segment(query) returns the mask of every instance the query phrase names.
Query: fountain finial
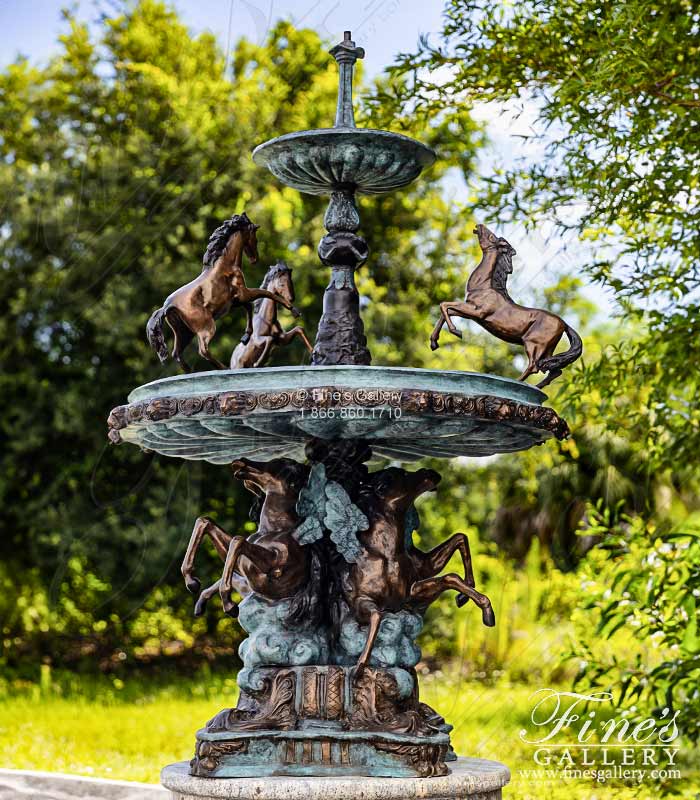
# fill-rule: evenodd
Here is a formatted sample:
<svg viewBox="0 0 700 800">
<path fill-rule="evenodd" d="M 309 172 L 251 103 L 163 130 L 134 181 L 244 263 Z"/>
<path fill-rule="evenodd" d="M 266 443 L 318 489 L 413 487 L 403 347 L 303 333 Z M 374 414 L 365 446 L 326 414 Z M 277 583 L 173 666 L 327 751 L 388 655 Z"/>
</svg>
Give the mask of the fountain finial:
<svg viewBox="0 0 700 800">
<path fill-rule="evenodd" d="M 339 85 L 335 127 L 348 128 L 355 128 L 352 92 L 352 86 L 354 65 L 358 59 L 364 58 L 365 52 L 363 48 L 357 47 L 351 37 L 351 31 L 344 31 L 344 39 L 329 51 L 339 65 Z"/>
</svg>

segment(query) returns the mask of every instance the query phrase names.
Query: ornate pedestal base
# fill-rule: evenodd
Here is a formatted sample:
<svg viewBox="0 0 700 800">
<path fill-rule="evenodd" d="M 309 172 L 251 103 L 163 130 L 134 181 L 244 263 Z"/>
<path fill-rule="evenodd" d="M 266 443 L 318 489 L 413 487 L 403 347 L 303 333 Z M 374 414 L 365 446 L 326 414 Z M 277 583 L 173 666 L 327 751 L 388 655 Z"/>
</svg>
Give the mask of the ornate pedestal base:
<svg viewBox="0 0 700 800">
<path fill-rule="evenodd" d="M 447 774 L 447 770 L 444 760 L 449 744 L 449 738 L 445 733 L 429 737 L 375 732 L 334 730 L 327 725 L 316 729 L 289 731 L 260 731 L 245 733 L 198 734 L 197 754 L 190 764 L 190 771 L 197 776 L 220 778 L 271 776 L 300 777 L 314 776 L 333 777 L 347 776 L 394 777 L 412 778 Z"/>
<path fill-rule="evenodd" d="M 449 740 L 450 726 L 429 706 L 419 702 L 414 671 L 401 669 L 382 670 L 369 668 L 358 679 L 353 668 L 334 666 L 306 666 L 291 668 L 263 668 L 248 673 L 241 681 L 242 688 L 237 708 L 221 711 L 198 733 L 195 756 L 190 764 L 191 775 L 205 778 L 224 778 L 270 776 L 304 777 L 309 776 L 434 777 L 448 774 L 446 762 L 455 759 Z"/>
<path fill-rule="evenodd" d="M 482 759 L 460 758 L 451 764 L 449 775 L 429 778 L 365 778 L 359 781 L 354 777 L 327 777 L 299 778 L 277 777 L 230 779 L 203 778 L 190 776 L 188 762 L 182 762 L 168 766 L 161 772 L 161 784 L 171 792 L 172 800 L 193 800 L 203 798 L 217 798 L 234 800 L 419 800 L 502 800 L 502 789 L 510 780 L 509 770 L 501 763 Z"/>
</svg>

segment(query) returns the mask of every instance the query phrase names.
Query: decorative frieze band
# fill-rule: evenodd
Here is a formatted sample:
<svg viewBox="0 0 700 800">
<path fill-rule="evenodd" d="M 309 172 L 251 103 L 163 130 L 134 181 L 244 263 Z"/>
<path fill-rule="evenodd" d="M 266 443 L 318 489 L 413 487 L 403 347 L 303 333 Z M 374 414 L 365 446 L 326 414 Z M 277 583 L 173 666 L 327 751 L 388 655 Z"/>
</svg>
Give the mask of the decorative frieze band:
<svg viewBox="0 0 700 800">
<path fill-rule="evenodd" d="M 283 411 L 358 407 L 363 408 L 395 408 L 407 413 L 423 413 L 452 416 L 468 416 L 488 420 L 510 422 L 546 430 L 560 440 L 570 435 L 567 423 L 551 408 L 526 404 L 491 395 L 472 396 L 424 390 L 356 389 L 328 386 L 309 389 L 267 392 L 243 391 L 225 392 L 203 396 L 165 397 L 119 406 L 112 410 L 108 419 L 109 440 L 116 444 L 122 440 L 119 432 L 131 424 L 160 421 L 177 417 L 208 416 L 238 416 L 261 411 Z"/>
</svg>

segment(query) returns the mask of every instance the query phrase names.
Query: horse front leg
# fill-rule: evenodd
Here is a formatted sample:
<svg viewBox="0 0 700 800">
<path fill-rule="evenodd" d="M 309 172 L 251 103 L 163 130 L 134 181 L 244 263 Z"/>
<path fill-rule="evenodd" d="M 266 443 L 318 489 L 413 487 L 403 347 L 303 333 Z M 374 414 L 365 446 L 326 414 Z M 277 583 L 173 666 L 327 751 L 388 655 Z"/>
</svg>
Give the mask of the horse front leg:
<svg viewBox="0 0 700 800">
<path fill-rule="evenodd" d="M 451 333 L 459 338 L 462 338 L 462 332 L 455 326 L 451 315 L 453 314 L 459 317 L 468 319 L 473 317 L 471 311 L 471 307 L 464 302 L 460 301 L 444 302 L 440 304 L 440 309 L 446 325 Z"/>
<path fill-rule="evenodd" d="M 285 307 L 296 317 L 301 316 L 301 312 L 289 301 L 280 295 L 265 289 L 257 288 L 246 288 L 245 301 L 248 302 L 263 298 L 271 299 L 276 303 Z"/>
<path fill-rule="evenodd" d="M 273 340 L 271 336 L 265 336 L 264 341 L 263 348 L 261 353 L 254 363 L 252 367 L 257 368 L 263 365 L 267 359 L 270 352 L 273 344 Z"/>
<path fill-rule="evenodd" d="M 369 627 L 367 639 L 364 647 L 356 666 L 354 678 L 357 679 L 361 677 L 369 660 L 373 648 L 380 628 L 382 615 L 374 601 L 367 599 L 359 601 L 356 605 L 356 613 L 362 615 L 369 614 Z"/>
<path fill-rule="evenodd" d="M 433 351 L 439 348 L 439 338 L 442 328 L 445 323 L 445 318 L 441 315 L 436 324 L 431 334 L 430 339 L 430 346 Z"/>
<path fill-rule="evenodd" d="M 278 341 L 279 345 L 288 345 L 295 337 L 299 337 L 301 339 L 309 353 L 313 352 L 313 347 L 304 330 L 301 326 L 297 326 L 287 331 L 283 331 L 279 334 Z"/>
<path fill-rule="evenodd" d="M 418 581 L 412 585 L 408 597 L 418 605 L 430 605 L 439 595 L 448 590 L 454 590 L 471 598 L 482 611 L 482 620 L 484 625 L 492 628 L 495 624 L 495 616 L 491 602 L 487 596 L 477 591 L 456 574 L 452 573 L 446 575 Z"/>
<path fill-rule="evenodd" d="M 221 579 L 219 579 L 213 584 L 201 591 L 195 605 L 194 612 L 194 616 L 197 617 L 203 616 L 208 602 L 220 589 Z"/>
<path fill-rule="evenodd" d="M 242 302 L 246 315 L 246 327 L 243 335 L 240 340 L 243 345 L 247 345 L 249 343 L 253 330 L 253 307 L 251 302 Z"/>
<path fill-rule="evenodd" d="M 201 582 L 193 573 L 196 554 L 205 536 L 209 536 L 222 560 L 225 560 L 231 538 L 229 534 L 206 517 L 199 517 L 195 522 L 191 536 L 181 567 L 181 571 L 187 588 L 191 593 L 198 595 L 201 587 Z"/>
<path fill-rule="evenodd" d="M 419 574 L 421 579 L 433 577 L 443 570 L 454 553 L 458 551 L 462 560 L 464 571 L 464 581 L 471 587 L 475 587 L 475 582 L 468 538 L 464 533 L 456 533 L 427 553 L 420 554 Z M 470 599 L 465 595 L 459 594 L 456 601 L 458 606 L 464 605 Z"/>
<path fill-rule="evenodd" d="M 256 570 L 269 577 L 277 562 L 276 554 L 268 549 L 251 543 L 241 536 L 234 536 L 231 540 L 227 553 L 219 589 L 225 613 L 235 619 L 238 615 L 238 605 L 230 598 L 235 585 L 234 580 L 236 573 L 236 567 L 241 556 L 247 558 Z M 251 582 L 244 567 L 240 572 Z"/>
</svg>

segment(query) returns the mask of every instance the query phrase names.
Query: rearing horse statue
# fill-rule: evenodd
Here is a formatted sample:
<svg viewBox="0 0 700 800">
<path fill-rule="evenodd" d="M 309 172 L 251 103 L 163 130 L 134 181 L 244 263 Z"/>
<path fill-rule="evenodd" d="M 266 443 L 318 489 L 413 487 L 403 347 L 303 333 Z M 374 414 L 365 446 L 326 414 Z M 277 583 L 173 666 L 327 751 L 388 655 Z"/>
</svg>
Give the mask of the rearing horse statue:
<svg viewBox="0 0 700 800">
<path fill-rule="evenodd" d="M 563 373 L 561 369 L 578 359 L 582 353 L 582 341 L 577 332 L 556 314 L 543 310 L 522 306 L 514 302 L 508 293 L 506 286 L 508 275 L 512 273 L 512 259 L 516 252 L 504 238 L 498 237 L 485 226 L 479 223 L 474 231 L 484 256 L 467 281 L 464 301 L 444 302 L 440 304 L 441 315 L 430 337 L 431 350 L 437 349 L 441 328 L 446 324 L 450 332 L 461 338 L 462 334 L 451 319 L 452 315 L 473 320 L 495 336 L 509 343 L 523 345 L 529 362 L 518 380 L 522 381 L 537 371 L 549 373 L 537 386 L 542 389 Z M 565 332 L 571 345 L 567 351 L 554 355 L 554 350 Z"/>
<path fill-rule="evenodd" d="M 368 636 L 356 666 L 356 678 L 361 675 L 368 663 L 385 613 L 405 609 L 422 613 L 443 592 L 453 590 L 458 592 L 456 602 L 460 607 L 472 599 L 481 610 L 483 623 L 490 627 L 495 626 L 495 615 L 489 598 L 476 590 L 467 536 L 462 533 L 454 534 L 431 551 L 424 552 L 415 547 L 406 526 L 406 513 L 420 494 L 435 490 L 441 476 L 433 470 L 423 468 L 413 473 L 393 466 L 370 475 L 358 501 L 369 520 L 368 530 L 357 532 L 362 553 L 355 563 L 349 564 L 341 578 L 341 586 L 345 600 L 359 623 L 368 626 Z M 439 574 L 456 551 L 461 557 L 464 569 L 464 578 L 455 573 Z"/>
<path fill-rule="evenodd" d="M 238 604 L 231 599 L 234 590 L 242 594 L 253 592 L 271 601 L 293 598 L 292 616 L 303 616 L 318 588 L 320 565 L 313 548 L 299 544 L 293 534 L 300 521 L 296 509 L 298 493 L 306 483 L 309 468 L 291 459 L 280 458 L 262 463 L 243 458 L 232 463 L 233 474 L 262 503 L 255 511 L 258 523 L 257 531 L 248 538 L 240 535 L 231 535 L 207 518 L 200 518 L 196 521 L 181 569 L 188 590 L 197 596 L 195 616 L 203 615 L 207 602 L 219 591 L 225 611 L 231 617 L 238 617 Z M 201 591 L 201 581 L 194 575 L 194 559 L 199 548 L 206 536 L 212 540 L 217 553 L 224 562 L 222 578 Z"/>
<path fill-rule="evenodd" d="M 199 354 L 220 369 L 228 368 L 211 354 L 209 345 L 216 332 L 216 320 L 226 314 L 232 307 L 241 306 L 245 309 L 247 317 L 246 331 L 242 339 L 244 343 L 249 340 L 253 330 L 253 301 L 266 297 L 287 307 L 296 316 L 300 315 L 290 301 L 264 288 L 248 288 L 241 268 L 244 251 L 252 264 L 258 260 L 256 231 L 258 227 L 243 212 L 228 219 L 212 233 L 203 260 L 203 269 L 199 276 L 167 297 L 162 307 L 154 311 L 147 324 L 147 339 L 163 363 L 169 358 L 163 331 L 163 322 L 167 322 L 174 335 L 174 344 L 172 355 L 186 373 L 192 371 L 183 356 L 183 351 L 195 336 L 198 340 Z"/>
<path fill-rule="evenodd" d="M 311 354 L 313 348 L 302 326 L 296 326 L 285 332 L 277 319 L 277 301 L 264 297 L 255 301 L 254 308 L 252 336 L 240 342 L 233 351 L 230 362 L 230 369 L 261 367 L 267 362 L 274 347 L 289 344 L 295 337 L 299 337 Z M 270 290 L 273 294 L 281 296 L 290 303 L 294 302 L 295 296 L 291 269 L 283 261 L 279 261 L 269 268 L 260 288 Z"/>
</svg>

